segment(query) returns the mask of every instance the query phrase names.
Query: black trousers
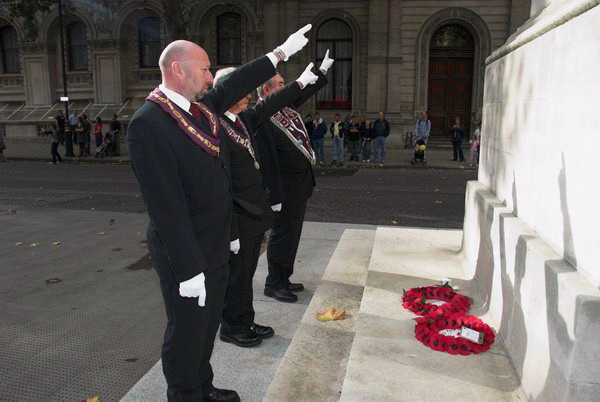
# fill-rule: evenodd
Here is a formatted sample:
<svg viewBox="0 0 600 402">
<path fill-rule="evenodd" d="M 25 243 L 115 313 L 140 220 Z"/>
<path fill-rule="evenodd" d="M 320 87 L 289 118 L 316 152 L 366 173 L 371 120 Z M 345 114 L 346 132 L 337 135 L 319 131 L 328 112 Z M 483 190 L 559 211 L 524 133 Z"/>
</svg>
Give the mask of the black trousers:
<svg viewBox="0 0 600 402">
<path fill-rule="evenodd" d="M 221 325 L 221 332 L 228 334 L 245 334 L 249 332 L 250 328 L 254 324 L 255 312 L 253 306 L 253 288 L 252 284 L 258 261 L 260 254 L 261 245 L 264 238 L 264 232 L 258 234 L 246 231 L 241 224 L 239 228 L 240 234 L 240 249 L 238 255 L 230 253 L 230 274 L 223 312 L 223 317 Z"/>
<path fill-rule="evenodd" d="M 153 263 L 160 277 L 160 284 L 166 310 L 167 322 L 162 348 L 162 359 L 163 371 L 168 386 L 167 395 L 169 402 L 202 401 L 204 395 L 212 391 L 213 372 L 210 363 L 210 358 L 213 350 L 215 337 L 220 323 L 229 271 L 228 264 L 205 271 L 206 302 L 204 307 L 198 306 L 198 298 L 182 298 L 179 293 L 179 283 L 169 279 L 169 261 L 156 235 L 149 230 L 148 235 L 148 244 Z"/>
<path fill-rule="evenodd" d="M 59 144 L 58 142 L 55 142 L 51 144 L 51 148 L 52 162 L 55 163 L 58 161 L 58 162 L 62 162 L 62 158 L 58 152 L 58 148 Z"/>
<path fill-rule="evenodd" d="M 459 156 L 461 161 L 464 161 L 464 156 L 462 148 L 462 141 L 452 141 L 453 149 L 453 159 L 456 160 L 457 158 L 457 156 Z"/>
<path fill-rule="evenodd" d="M 66 150 L 65 152 L 65 156 L 69 157 L 73 157 L 74 156 L 73 147 L 73 138 L 74 128 L 75 127 L 71 126 L 71 130 L 66 132 L 65 135 L 65 146 Z"/>
<path fill-rule="evenodd" d="M 276 289 L 285 289 L 293 273 L 295 260 L 301 235 L 307 200 L 303 199 L 301 200 L 291 200 L 283 203 L 281 212 L 275 214 L 274 221 L 269 240 L 267 252 L 268 264 L 268 275 L 264 286 Z"/>
</svg>

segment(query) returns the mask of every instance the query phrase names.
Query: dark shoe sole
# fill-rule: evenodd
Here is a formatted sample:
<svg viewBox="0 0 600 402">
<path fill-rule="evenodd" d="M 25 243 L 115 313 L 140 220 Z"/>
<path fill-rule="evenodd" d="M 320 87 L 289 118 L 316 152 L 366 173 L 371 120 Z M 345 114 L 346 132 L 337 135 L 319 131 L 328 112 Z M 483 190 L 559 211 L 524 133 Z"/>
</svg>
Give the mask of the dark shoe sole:
<svg viewBox="0 0 600 402">
<path fill-rule="evenodd" d="M 258 338 L 256 342 L 248 343 L 240 343 L 238 342 L 234 339 L 222 334 L 219 334 L 219 336 L 220 340 L 224 342 L 233 344 L 239 347 L 242 347 L 247 348 L 257 346 L 261 344 L 262 342 L 262 338 Z"/>
<path fill-rule="evenodd" d="M 293 303 L 297 302 L 297 297 L 296 299 L 292 299 L 282 298 L 275 295 L 272 291 L 265 289 L 264 291 L 264 295 L 268 297 L 273 298 L 279 301 L 287 303 Z"/>
</svg>

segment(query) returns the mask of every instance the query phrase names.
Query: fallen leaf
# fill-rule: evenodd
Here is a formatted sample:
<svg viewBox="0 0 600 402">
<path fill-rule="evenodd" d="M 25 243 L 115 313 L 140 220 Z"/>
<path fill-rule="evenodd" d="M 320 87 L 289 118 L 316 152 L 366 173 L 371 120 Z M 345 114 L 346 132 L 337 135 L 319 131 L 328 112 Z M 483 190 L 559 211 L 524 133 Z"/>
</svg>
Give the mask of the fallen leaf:
<svg viewBox="0 0 600 402">
<path fill-rule="evenodd" d="M 104 235 L 107 233 L 105 232 L 99 232 L 96 234 L 100 235 Z"/>
<path fill-rule="evenodd" d="M 57 278 L 50 278 L 52 279 L 47 279 L 46 282 L 48 284 L 52 284 L 56 283 L 61 282 L 61 279 Z"/>
<path fill-rule="evenodd" d="M 394 225 L 398 224 L 398 222 L 394 220 L 393 219 L 392 224 L 394 224 Z"/>
<path fill-rule="evenodd" d="M 138 244 L 143 247 L 146 247 L 147 245 L 147 241 L 145 240 L 142 241 L 141 240 Z"/>
<path fill-rule="evenodd" d="M 100 398 L 97 396 L 93 397 L 91 397 L 86 399 L 86 402 L 101 402 Z"/>
<path fill-rule="evenodd" d="M 439 192 L 439 189 L 435 188 L 437 189 L 434 189 L 434 192 Z"/>
<path fill-rule="evenodd" d="M 52 244 L 53 246 L 57 246 L 61 245 L 61 242 L 59 241 L 54 242 Z"/>
<path fill-rule="evenodd" d="M 39 246 L 39 243 L 31 243 L 30 245 L 31 247 L 35 247 Z"/>
<path fill-rule="evenodd" d="M 95 211 L 95 208 L 90 208 L 90 211 Z"/>
<path fill-rule="evenodd" d="M 15 246 L 21 246 L 25 243 L 21 242 L 17 242 L 16 244 L 15 242 Z"/>
<path fill-rule="evenodd" d="M 133 196 L 136 198 L 140 198 L 140 196 L 141 195 L 137 194 Z"/>
<path fill-rule="evenodd" d="M 118 247 L 117 248 L 113 248 L 112 251 L 120 251 L 123 249 Z"/>
<path fill-rule="evenodd" d="M 115 219 L 110 219 L 109 221 L 109 225 L 114 225 L 115 223 Z"/>
<path fill-rule="evenodd" d="M 141 232 L 137 232 L 137 235 L 141 235 L 144 233 Z"/>
<path fill-rule="evenodd" d="M 316 315 L 317 320 L 322 321 L 340 320 L 344 318 L 345 316 L 345 310 L 342 310 L 338 312 L 337 313 L 335 308 L 330 308 L 325 310 L 325 311 L 321 313 L 317 312 Z"/>
<path fill-rule="evenodd" d="M 91 195 L 89 195 L 88 198 L 91 199 L 94 197 Z"/>
<path fill-rule="evenodd" d="M 127 362 L 134 362 L 138 361 L 138 358 L 129 358 L 124 360 Z"/>
<path fill-rule="evenodd" d="M 444 202 L 440 200 L 435 200 L 434 203 L 437 204 L 441 204 Z"/>
</svg>

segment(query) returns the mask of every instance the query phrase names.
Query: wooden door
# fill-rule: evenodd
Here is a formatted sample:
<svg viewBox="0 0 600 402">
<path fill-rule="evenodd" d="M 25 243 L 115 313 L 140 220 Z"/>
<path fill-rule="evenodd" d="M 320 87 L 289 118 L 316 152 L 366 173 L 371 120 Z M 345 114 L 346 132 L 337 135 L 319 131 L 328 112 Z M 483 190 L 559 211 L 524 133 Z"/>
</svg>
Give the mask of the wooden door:
<svg viewBox="0 0 600 402">
<path fill-rule="evenodd" d="M 432 121 L 431 137 L 440 137 L 447 136 L 456 116 L 459 116 L 468 133 L 470 126 L 472 89 L 473 61 L 472 55 L 444 50 L 436 50 L 432 49 L 430 53 L 428 85 L 428 118 Z"/>
</svg>

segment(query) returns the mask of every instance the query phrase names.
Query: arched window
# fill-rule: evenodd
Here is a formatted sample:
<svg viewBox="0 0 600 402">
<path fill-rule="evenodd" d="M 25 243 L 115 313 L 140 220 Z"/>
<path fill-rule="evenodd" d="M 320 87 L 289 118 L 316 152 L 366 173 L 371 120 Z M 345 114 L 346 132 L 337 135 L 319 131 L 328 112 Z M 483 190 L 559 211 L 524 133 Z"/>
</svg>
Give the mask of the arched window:
<svg viewBox="0 0 600 402">
<path fill-rule="evenodd" d="M 69 70 L 73 71 L 88 70 L 88 58 L 87 35 L 85 23 L 79 22 L 75 22 L 67 25 L 67 36 L 68 52 Z"/>
<path fill-rule="evenodd" d="M 161 51 L 161 44 L 160 21 L 157 17 L 147 17 L 140 20 L 138 28 L 139 36 L 139 55 L 140 67 L 144 68 L 157 67 Z"/>
<path fill-rule="evenodd" d="M 217 26 L 218 60 L 218 65 L 237 65 L 241 64 L 241 15 L 237 13 L 229 12 L 217 16 Z"/>
<path fill-rule="evenodd" d="M 467 30 L 461 26 L 457 25 L 446 25 L 437 30 L 432 37 L 430 44 L 430 48 L 449 48 L 472 49 L 474 46 L 473 38 Z"/>
<path fill-rule="evenodd" d="M 317 108 L 351 109 L 352 105 L 352 69 L 353 41 L 351 29 L 348 24 L 338 18 L 328 20 L 321 25 L 317 31 L 316 42 L 316 53 L 317 66 L 320 64 L 327 49 L 330 49 L 330 55 L 335 61 L 329 76 L 330 83 L 317 93 Z"/>
<path fill-rule="evenodd" d="M 19 51 L 17 45 L 17 34 L 15 29 L 11 26 L 5 26 L 0 29 L 1 42 L 0 40 L 3 73 L 20 73 Z"/>
</svg>

